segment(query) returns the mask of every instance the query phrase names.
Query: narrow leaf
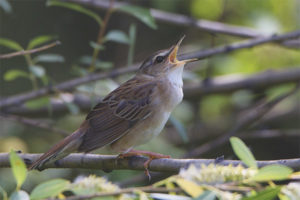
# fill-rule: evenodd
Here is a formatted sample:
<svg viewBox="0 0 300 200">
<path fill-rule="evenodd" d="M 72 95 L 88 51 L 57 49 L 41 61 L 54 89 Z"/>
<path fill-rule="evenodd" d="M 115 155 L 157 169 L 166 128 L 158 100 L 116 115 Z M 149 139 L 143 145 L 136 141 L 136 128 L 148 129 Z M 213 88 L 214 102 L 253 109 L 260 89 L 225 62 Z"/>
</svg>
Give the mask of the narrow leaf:
<svg viewBox="0 0 300 200">
<path fill-rule="evenodd" d="M 62 179 L 52 179 L 52 180 L 44 182 L 40 184 L 34 188 L 30 195 L 30 198 L 34 200 L 35 199 L 42 199 L 56 196 L 67 189 L 68 189 L 69 185 L 70 185 L 69 181 Z"/>
<path fill-rule="evenodd" d="M 12 12 L 12 8 L 10 4 L 7 0 L 0 0 L 0 8 L 1 8 L 7 13 L 11 13 Z"/>
<path fill-rule="evenodd" d="M 0 194 L 1 195 L 0 198 L 1 196 L 0 200 L 2 198 L 4 200 L 8 200 L 7 193 L 0 185 Z"/>
<path fill-rule="evenodd" d="M 33 66 L 29 66 L 29 68 L 32 73 L 33 74 L 37 77 L 43 77 L 45 74 L 45 69 L 41 66 L 35 65 L 31 65 Z"/>
<path fill-rule="evenodd" d="M 204 193 L 202 194 L 198 197 L 193 200 L 215 200 L 216 196 L 216 194 L 212 191 L 204 191 L 206 192 L 202 192 Z"/>
<path fill-rule="evenodd" d="M 180 178 L 179 178 L 175 180 L 177 181 L 176 182 L 179 186 L 181 188 L 188 194 L 194 198 L 197 197 L 203 193 L 203 191 L 202 187 L 191 181 Z"/>
<path fill-rule="evenodd" d="M 54 36 L 46 35 L 41 35 L 43 36 L 38 36 L 30 40 L 28 44 L 27 49 L 31 49 L 35 48 L 35 47 L 45 43 L 54 39 L 55 38 Z"/>
<path fill-rule="evenodd" d="M 157 29 L 157 26 L 154 19 L 151 14 L 149 9 L 144 8 L 136 6 L 129 5 L 125 5 L 118 8 L 121 11 L 131 15 L 135 17 L 139 20 L 146 24 L 148 26 L 153 29 Z"/>
<path fill-rule="evenodd" d="M 236 137 L 231 137 L 230 140 L 230 142 L 234 152 L 239 159 L 243 162 L 249 167 L 253 167 L 253 168 L 257 169 L 257 164 L 255 159 L 253 155 L 246 145 L 245 145 L 243 141 Z"/>
<path fill-rule="evenodd" d="M 49 105 L 50 101 L 49 97 L 43 97 L 41 98 L 40 98 L 32 100 L 26 102 L 25 105 L 26 107 L 31 109 L 35 109 Z"/>
<path fill-rule="evenodd" d="M 183 124 L 174 117 L 172 116 L 170 116 L 169 120 L 175 128 L 180 136 L 184 143 L 187 143 L 189 141 L 186 130 Z"/>
<path fill-rule="evenodd" d="M 52 0 L 47 2 L 47 6 L 58 6 L 63 7 L 79 12 L 88 16 L 92 18 L 101 26 L 103 24 L 102 20 L 98 14 L 77 4 L 73 3 L 62 2 L 60 1 Z"/>
<path fill-rule="evenodd" d="M 274 180 L 272 181 L 279 180 L 283 180 L 288 178 L 293 172 L 294 171 L 290 168 L 286 166 L 282 165 L 277 165 L 273 164 L 275 165 L 270 165 L 260 168 L 257 173 L 251 179 L 251 180 L 258 181 L 269 181 Z"/>
<path fill-rule="evenodd" d="M 242 200 L 271 200 L 275 199 L 275 198 L 279 193 L 281 189 L 281 187 L 271 187 L 266 189 L 262 191 L 261 191 L 254 195 L 250 195 L 252 196 L 242 198 Z"/>
<path fill-rule="evenodd" d="M 15 80 L 15 79 L 20 77 L 24 77 L 28 78 L 29 76 L 30 75 L 26 72 L 21 70 L 11 70 L 7 71 L 4 75 L 4 80 L 9 81 Z"/>
<path fill-rule="evenodd" d="M 10 158 L 10 163 L 12 170 L 14 176 L 17 184 L 17 190 L 19 190 L 24 182 L 26 178 L 27 174 L 27 170 L 26 166 L 21 158 L 17 155 L 15 151 L 11 150 L 9 160 Z"/>
<path fill-rule="evenodd" d="M 16 50 L 19 51 L 23 50 L 22 46 L 16 42 L 12 40 L 4 38 L 0 38 L 0 46 L 4 46 L 10 49 Z"/>
<path fill-rule="evenodd" d="M 99 44 L 93 41 L 90 41 L 89 45 L 90 43 L 90 46 L 94 49 L 103 50 L 106 48 L 102 45 L 99 45 Z"/>
<path fill-rule="evenodd" d="M 11 196 L 10 195 L 10 200 L 30 200 L 30 198 L 27 192 L 26 192 L 22 190 L 18 191 L 13 192 Z"/>
<path fill-rule="evenodd" d="M 110 31 L 109 31 L 105 37 L 105 41 L 113 41 L 119 43 L 125 44 L 129 44 L 130 42 L 130 40 L 128 36 L 123 31 L 117 30 L 112 30 Z"/>
<path fill-rule="evenodd" d="M 65 100 L 64 104 L 65 103 L 68 109 L 71 113 L 75 115 L 79 114 L 80 110 L 78 106 L 75 104 L 71 102 L 66 102 Z"/>
<path fill-rule="evenodd" d="M 33 60 L 34 63 L 43 62 L 53 63 L 57 63 L 57 62 L 61 63 L 65 61 L 63 56 L 56 54 L 43 54 L 36 56 Z"/>
</svg>

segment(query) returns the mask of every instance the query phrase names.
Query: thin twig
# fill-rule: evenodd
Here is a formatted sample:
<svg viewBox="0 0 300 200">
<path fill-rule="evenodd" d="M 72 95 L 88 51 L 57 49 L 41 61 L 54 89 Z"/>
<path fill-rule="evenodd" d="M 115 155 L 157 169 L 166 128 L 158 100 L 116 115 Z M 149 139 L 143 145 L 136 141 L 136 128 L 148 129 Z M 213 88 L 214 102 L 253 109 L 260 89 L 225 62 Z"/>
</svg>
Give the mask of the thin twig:
<svg viewBox="0 0 300 200">
<path fill-rule="evenodd" d="M 47 95 L 53 91 L 63 91 L 70 90 L 77 86 L 91 82 L 97 80 L 109 77 L 114 77 L 126 73 L 136 71 L 139 65 L 134 65 L 129 67 L 118 69 L 107 73 L 103 73 L 91 74 L 87 76 L 67 81 L 64 82 L 52 87 L 43 88 L 38 90 L 22 94 L 17 95 L 0 100 L 0 108 L 7 107 L 19 104 L 21 104 L 26 101 L 43 96 Z M 280 35 L 250 40 L 243 42 L 236 43 L 231 45 L 227 45 L 220 47 L 199 51 L 192 53 L 185 54 L 179 57 L 179 59 L 183 59 L 196 58 L 203 59 L 215 55 L 223 53 L 228 53 L 240 49 L 253 47 L 253 46 L 275 41 L 279 41 L 294 38 L 300 36 L 300 30 Z"/>
<path fill-rule="evenodd" d="M 43 51 L 56 46 L 61 44 L 60 41 L 55 41 L 55 42 L 42 46 L 41 47 L 29 50 L 24 50 L 16 52 L 5 54 L 0 55 L 0 59 L 4 59 L 11 58 L 17 56 L 25 55 L 29 54 L 33 54 L 38 52 Z"/>
<path fill-rule="evenodd" d="M 208 152 L 217 147 L 219 147 L 227 142 L 228 142 L 230 137 L 237 134 L 240 131 L 248 127 L 258 121 L 276 105 L 283 100 L 296 92 L 299 88 L 298 85 L 296 88 L 288 92 L 273 99 L 268 102 L 262 104 L 257 107 L 252 109 L 239 118 L 233 128 L 225 134 L 220 136 L 219 137 L 200 146 L 185 154 L 183 158 L 189 158 L 198 157 Z"/>
<path fill-rule="evenodd" d="M 50 125 L 50 124 L 40 121 L 31 119 L 29 118 L 22 117 L 15 115 L 3 113 L 0 113 L 0 118 L 2 118 L 4 120 L 9 120 L 24 124 L 30 126 L 37 127 L 49 131 L 53 132 L 58 133 L 63 136 L 67 136 L 71 133 L 70 132 L 60 129 Z"/>
<path fill-rule="evenodd" d="M 144 164 L 148 159 L 147 157 L 139 156 L 128 157 L 123 159 L 118 159 L 116 155 L 108 155 L 86 154 L 74 153 L 62 159 L 58 162 L 45 165 L 45 169 L 50 168 L 71 168 L 90 169 L 94 169 L 103 170 L 107 172 L 114 170 L 139 170 L 144 171 Z M 191 164 L 195 164 L 196 166 L 200 166 L 202 164 L 208 165 L 210 164 L 227 165 L 231 164 L 235 166 L 240 164 L 244 165 L 241 161 L 237 160 L 221 160 L 221 161 L 213 159 L 156 159 L 151 162 L 149 168 L 150 171 L 168 172 L 173 173 L 178 173 L 181 168 L 185 168 Z M 259 167 L 272 164 L 280 164 L 288 166 L 296 170 L 300 170 L 300 158 L 296 158 L 294 159 L 274 160 L 260 161 L 256 161 Z M 40 157 L 43 154 L 19 154 L 28 165 Z M 0 153 L 0 168 L 10 167 L 9 157 L 9 153 Z"/>
</svg>

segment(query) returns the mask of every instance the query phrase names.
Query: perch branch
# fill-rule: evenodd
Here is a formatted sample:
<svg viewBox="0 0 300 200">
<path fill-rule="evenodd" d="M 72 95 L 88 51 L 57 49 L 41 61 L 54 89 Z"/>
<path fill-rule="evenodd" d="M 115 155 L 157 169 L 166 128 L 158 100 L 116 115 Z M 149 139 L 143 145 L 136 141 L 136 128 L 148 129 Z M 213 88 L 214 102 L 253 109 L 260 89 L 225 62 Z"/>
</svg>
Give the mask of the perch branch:
<svg viewBox="0 0 300 200">
<path fill-rule="evenodd" d="M 43 96 L 47 95 L 55 91 L 63 91 L 70 90 L 77 86 L 97 80 L 105 78 L 118 76 L 122 74 L 136 71 L 139 65 L 135 65 L 128 67 L 114 70 L 110 72 L 104 73 L 91 74 L 87 76 L 67 81 L 64 82 L 52 87 L 48 87 L 33 91 L 22 94 L 16 95 L 0 100 L 0 108 L 7 107 L 24 103 L 26 101 Z M 203 59 L 215 55 L 223 53 L 228 53 L 240 49 L 244 48 L 248 48 L 270 42 L 275 41 L 279 41 L 288 39 L 298 37 L 300 36 L 300 30 L 280 35 L 275 35 L 268 37 L 261 38 L 249 40 L 245 42 L 240 42 L 232 44 L 205 50 L 198 51 L 193 53 L 186 54 L 179 56 L 179 59 L 185 59 L 194 58 Z"/>
<path fill-rule="evenodd" d="M 118 157 L 114 155 L 107 155 L 85 154 L 74 153 L 62 159 L 56 164 L 49 164 L 45 165 L 45 168 L 69 168 L 92 169 L 97 169 L 109 172 L 109 171 L 116 170 L 126 169 L 135 170 L 144 170 L 144 163 L 148 158 L 142 156 L 138 156 L 130 157 L 122 159 L 115 159 Z M 168 172 L 177 173 L 182 168 L 186 167 L 191 164 L 199 165 L 203 164 L 207 165 L 213 163 L 221 165 L 227 165 L 231 164 L 233 165 L 244 164 L 240 161 L 236 160 L 225 160 L 221 161 L 213 159 L 155 159 L 150 163 L 149 170 L 153 171 Z M 295 159 L 274 160 L 264 161 L 257 161 L 259 167 L 272 164 L 280 164 L 288 166 L 296 170 L 300 170 L 300 157 Z M 10 167 L 9 158 L 9 153 L 0 153 L 0 168 Z M 29 164 L 40 157 L 42 154 L 19 154 L 26 163 Z"/>
<path fill-rule="evenodd" d="M 0 59 L 5 59 L 12 58 L 12 57 L 24 55 L 31 54 L 46 50 L 50 48 L 54 47 L 61 44 L 60 41 L 55 41 L 55 42 L 42 46 L 41 47 L 29 50 L 24 50 L 16 52 L 5 54 L 0 55 Z"/>
</svg>

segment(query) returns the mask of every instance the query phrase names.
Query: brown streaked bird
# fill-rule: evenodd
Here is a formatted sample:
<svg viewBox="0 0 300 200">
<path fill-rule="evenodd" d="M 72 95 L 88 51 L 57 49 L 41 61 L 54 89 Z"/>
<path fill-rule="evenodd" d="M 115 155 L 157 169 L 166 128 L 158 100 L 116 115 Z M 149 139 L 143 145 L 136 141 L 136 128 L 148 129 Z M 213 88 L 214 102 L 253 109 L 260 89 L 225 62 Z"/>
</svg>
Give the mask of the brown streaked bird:
<svg viewBox="0 0 300 200">
<path fill-rule="evenodd" d="M 167 121 L 173 109 L 182 101 L 183 96 L 182 85 L 183 87 L 182 75 L 185 64 L 192 61 L 196 61 L 198 59 L 177 60 L 177 53 L 180 45 L 184 37 L 182 37 L 177 44 L 166 50 L 159 51 L 145 60 L 134 77 L 121 85 L 109 94 L 89 112 L 85 120 L 77 130 L 54 146 L 49 151 L 45 153 L 28 168 L 42 170 L 45 164 L 54 162 L 64 157 L 73 152 L 82 152 L 86 153 L 110 144 L 113 151 L 120 153 L 119 157 L 135 155 L 146 155 L 150 159 L 144 164 L 146 173 L 149 177 L 148 166 L 152 159 L 163 158 L 170 157 L 161 154 L 150 152 L 133 150 L 133 147 L 146 143 L 161 132 Z"/>
</svg>

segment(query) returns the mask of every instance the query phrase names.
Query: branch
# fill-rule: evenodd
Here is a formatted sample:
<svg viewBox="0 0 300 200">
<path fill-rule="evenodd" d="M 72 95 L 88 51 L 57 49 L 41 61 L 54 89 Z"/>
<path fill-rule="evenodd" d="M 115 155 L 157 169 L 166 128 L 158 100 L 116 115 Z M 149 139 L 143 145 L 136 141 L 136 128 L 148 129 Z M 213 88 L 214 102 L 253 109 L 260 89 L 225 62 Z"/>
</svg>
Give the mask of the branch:
<svg viewBox="0 0 300 200">
<path fill-rule="evenodd" d="M 110 77 L 115 77 L 127 73 L 136 71 L 138 69 L 138 65 L 135 65 L 128 67 L 114 70 L 110 72 L 102 73 L 91 74 L 87 76 L 63 82 L 52 87 L 48 87 L 18 95 L 17 95 L 0 100 L 0 108 L 12 106 L 24 103 L 26 101 L 47 95 L 56 91 L 67 91 L 73 89 L 74 87 L 94 81 Z M 300 36 L 300 30 L 280 35 L 276 35 L 269 37 L 260 38 L 246 41 L 247 42 L 241 42 L 230 45 L 199 51 L 192 53 L 186 54 L 179 56 L 179 59 L 185 59 L 194 58 L 203 59 L 218 54 L 231 52 L 240 49 L 244 48 L 248 48 L 270 42 L 283 40 L 298 37 Z"/>
<path fill-rule="evenodd" d="M 70 168 L 91 169 L 95 169 L 102 170 L 108 172 L 115 170 L 144 170 L 144 162 L 148 160 L 148 158 L 141 156 L 135 156 L 122 159 L 115 159 L 118 157 L 114 155 L 107 155 L 85 154 L 74 153 L 60 160 L 56 166 L 54 163 L 45 165 L 45 169 L 48 168 Z M 239 164 L 245 165 L 241 161 L 235 160 L 224 160 L 219 162 L 214 159 L 155 159 L 150 163 L 149 170 L 153 171 L 166 172 L 178 173 L 180 169 L 186 167 L 191 164 L 199 165 L 203 164 L 207 165 L 213 163 L 221 165 L 227 165 L 231 164 L 235 166 Z M 280 164 L 288 166 L 296 170 L 300 170 L 300 158 L 295 159 L 274 160 L 264 161 L 257 161 L 259 167 L 272 164 Z M 25 162 L 25 163 L 29 164 L 40 157 L 42 154 L 19 154 Z M 9 153 L 0 153 L 0 168 L 10 167 L 9 158 Z"/>
<path fill-rule="evenodd" d="M 29 50 L 24 50 L 16 52 L 5 54 L 0 55 L 0 59 L 4 59 L 11 58 L 17 56 L 25 55 L 29 54 L 33 54 L 38 52 L 43 51 L 50 48 L 54 47 L 61 44 L 60 41 L 55 41 L 55 42 L 45 45 L 41 47 Z"/>
</svg>

